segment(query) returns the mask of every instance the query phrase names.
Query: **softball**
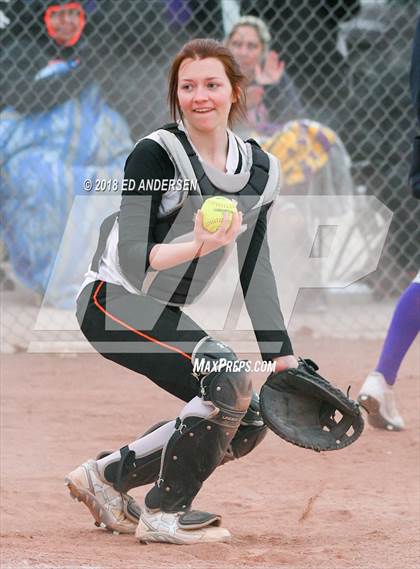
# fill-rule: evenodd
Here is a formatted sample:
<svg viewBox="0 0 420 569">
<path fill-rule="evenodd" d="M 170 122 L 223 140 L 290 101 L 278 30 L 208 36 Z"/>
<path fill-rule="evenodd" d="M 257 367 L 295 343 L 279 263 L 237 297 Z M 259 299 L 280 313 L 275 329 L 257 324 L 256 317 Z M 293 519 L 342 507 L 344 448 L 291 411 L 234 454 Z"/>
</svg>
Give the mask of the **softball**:
<svg viewBox="0 0 420 569">
<path fill-rule="evenodd" d="M 202 221 L 204 229 L 212 233 L 216 232 L 222 224 L 224 213 L 227 212 L 229 222 L 228 229 L 232 223 L 233 215 L 237 210 L 235 201 L 221 196 L 216 196 L 206 200 L 201 208 L 202 214 L 203 216 Z"/>
</svg>

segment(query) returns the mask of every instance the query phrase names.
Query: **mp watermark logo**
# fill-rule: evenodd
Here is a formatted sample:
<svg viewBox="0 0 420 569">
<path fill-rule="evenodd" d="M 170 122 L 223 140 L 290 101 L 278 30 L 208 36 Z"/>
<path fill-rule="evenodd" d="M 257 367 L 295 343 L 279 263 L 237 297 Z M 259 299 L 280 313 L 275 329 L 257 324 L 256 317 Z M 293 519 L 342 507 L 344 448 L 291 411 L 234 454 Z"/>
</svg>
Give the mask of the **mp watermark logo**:
<svg viewBox="0 0 420 569">
<path fill-rule="evenodd" d="M 176 330 L 187 332 L 194 329 L 196 322 L 213 336 L 234 344 L 237 351 L 248 354 L 259 353 L 254 333 L 274 331 L 289 325 L 299 291 L 306 288 L 344 289 L 376 269 L 392 218 L 392 212 L 374 196 L 347 196 L 279 196 L 271 209 L 268 220 L 267 239 L 270 249 L 271 277 L 278 290 L 283 321 L 273 318 L 270 301 L 265 293 L 260 268 L 267 265 L 267 254 L 261 249 L 244 295 L 239 277 L 247 258 L 246 251 L 252 246 L 253 236 L 252 226 L 240 235 L 240 255 L 236 255 L 234 247 L 224 258 L 220 270 L 208 269 L 213 259 L 206 255 L 198 259 Z M 74 303 L 85 273 L 93 258 L 98 242 L 100 225 L 105 218 L 120 208 L 121 196 L 96 194 L 89 196 L 77 196 L 74 201 L 56 260 L 35 326 L 29 351 L 60 351 L 63 340 L 54 340 L 56 348 L 37 332 L 50 332 L 55 339 L 57 331 L 66 332 L 66 351 L 76 352 L 86 350 L 74 313 L 64 322 L 64 313 L 51 320 L 50 308 L 61 299 L 64 289 L 69 287 L 69 269 L 74 280 L 74 250 L 78 251 L 78 266 L 83 267 L 74 286 Z M 152 330 L 166 305 L 173 297 L 184 275 L 184 270 L 177 273 L 160 288 L 160 282 L 152 272 L 132 266 L 139 287 L 148 287 L 147 294 L 159 291 L 159 304 L 151 314 L 135 313 L 129 307 L 119 306 L 130 317 L 130 327 Z M 183 235 L 188 227 L 193 227 L 194 198 L 189 196 L 182 203 L 165 243 L 169 243 L 172 235 Z M 141 207 L 144 219 L 150 219 L 152 196 L 124 195 L 125 207 Z M 133 341 L 120 346 L 124 353 L 159 352 L 160 346 L 151 342 L 138 342 L 133 334 Z M 146 252 L 148 237 L 148 223 L 139 228 L 132 223 L 133 237 Z M 187 333 L 182 341 L 172 338 L 171 346 L 186 353 L 192 353 L 196 343 L 186 341 Z M 279 353 L 278 342 L 268 340 L 260 343 L 260 349 L 267 353 Z M 107 330 L 123 330 L 120 322 L 109 319 L 106 323 Z M 101 352 L 114 352 L 116 347 L 114 342 L 101 346 Z"/>
</svg>

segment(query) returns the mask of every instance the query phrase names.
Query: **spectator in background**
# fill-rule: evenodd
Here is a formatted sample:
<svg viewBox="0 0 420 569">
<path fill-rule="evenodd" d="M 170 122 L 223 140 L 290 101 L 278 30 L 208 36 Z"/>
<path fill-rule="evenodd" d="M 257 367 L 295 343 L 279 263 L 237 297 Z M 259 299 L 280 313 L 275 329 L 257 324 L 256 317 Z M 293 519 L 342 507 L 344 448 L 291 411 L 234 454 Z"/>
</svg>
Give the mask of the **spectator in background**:
<svg viewBox="0 0 420 569">
<path fill-rule="evenodd" d="M 246 16 L 239 19 L 233 27 L 226 39 L 226 43 L 239 63 L 242 71 L 248 79 L 248 84 L 246 93 L 248 128 L 261 134 L 269 135 L 278 130 L 281 124 L 303 116 L 303 107 L 296 89 L 286 71 L 284 62 L 280 60 L 277 53 L 269 50 L 271 38 L 269 30 L 262 20 L 253 16 Z"/>
<path fill-rule="evenodd" d="M 282 190 L 282 195 L 350 195 L 354 193 L 350 168 L 351 162 L 346 150 L 338 135 L 325 125 L 304 118 L 304 109 L 297 90 L 285 69 L 285 63 L 280 60 L 277 53 L 269 50 L 271 38 L 269 30 L 262 20 L 253 16 L 243 16 L 236 23 L 225 41 L 238 61 L 249 82 L 246 93 L 247 101 L 247 124 L 238 129 L 242 136 L 251 136 L 258 139 L 264 149 L 277 157 L 280 161 L 284 178 Z M 297 211 L 292 200 L 287 204 L 289 224 L 294 227 L 294 234 L 301 236 L 307 236 L 305 226 L 317 216 L 309 204 L 305 212 Z M 305 311 L 325 311 L 328 300 L 323 289 L 312 290 L 310 301 L 305 307 Z M 342 215 L 349 202 L 337 201 L 330 211 L 331 215 Z"/>
<path fill-rule="evenodd" d="M 411 97 L 417 120 L 417 134 L 413 141 L 412 162 L 410 170 L 409 179 L 412 189 L 412 193 L 415 198 L 420 199 L 420 18 L 418 18 L 413 47 L 410 74 L 410 83 Z"/>
<path fill-rule="evenodd" d="M 339 89 L 347 72 L 346 63 L 338 48 L 338 34 L 340 24 L 354 17 L 360 9 L 360 0 L 277 0 L 273 5 L 264 0 L 241 0 L 241 14 L 260 16 L 263 13 L 265 20 L 270 21 L 273 38 L 273 48 L 277 50 L 281 49 L 286 58 L 290 73 L 304 92 L 307 100 L 316 106 L 327 106 L 336 97 L 342 96 Z"/>
<path fill-rule="evenodd" d="M 95 5 L 91 2 L 14 2 L 9 18 L 14 29 L 23 7 L 32 18 L 27 27 L 32 32 L 39 30 L 35 37 L 28 37 L 24 30 L 17 34 L 9 34 L 2 58 L 2 68 L 8 70 L 3 83 L 3 109 L 1 113 L 0 145 L 3 161 L 0 186 L 1 208 L 1 232 L 13 270 L 20 281 L 28 287 L 41 293 L 46 291 L 75 195 L 86 195 L 83 182 L 88 179 L 94 189 L 97 179 L 121 179 L 125 156 L 132 146 L 128 127 L 124 119 L 108 105 L 99 87 L 90 77 L 95 54 L 91 54 L 84 30 L 90 15 L 84 8 Z M 71 238 L 71 249 L 65 246 L 55 278 L 55 289 L 48 294 L 48 300 L 58 307 L 72 308 L 81 278 L 86 268 L 86 256 L 91 239 L 92 223 L 99 222 L 108 213 L 109 205 L 108 200 L 95 200 L 93 220 L 91 207 L 78 216 Z"/>
</svg>

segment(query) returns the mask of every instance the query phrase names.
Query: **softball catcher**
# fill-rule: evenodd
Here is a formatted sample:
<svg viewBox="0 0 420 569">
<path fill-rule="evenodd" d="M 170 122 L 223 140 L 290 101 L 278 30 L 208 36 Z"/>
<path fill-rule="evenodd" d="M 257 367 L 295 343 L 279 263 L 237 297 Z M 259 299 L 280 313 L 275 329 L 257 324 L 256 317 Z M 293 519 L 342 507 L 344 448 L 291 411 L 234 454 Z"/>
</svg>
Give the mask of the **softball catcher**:
<svg viewBox="0 0 420 569">
<path fill-rule="evenodd" d="M 172 64 L 169 85 L 169 101 L 174 118 L 179 114 L 182 120 L 165 126 L 139 141 L 125 164 L 125 179 L 135 180 L 137 191 L 123 193 L 120 211 L 103 222 L 97 249 L 79 295 L 77 315 L 83 333 L 96 350 L 106 358 L 144 376 L 185 402 L 177 418 L 153 426 L 145 435 L 118 450 L 87 461 L 65 477 L 71 494 L 88 507 L 97 524 L 115 532 L 134 533 L 141 543 L 157 541 L 180 544 L 228 541 L 231 533 L 221 526 L 221 515 L 192 509 L 193 501 L 205 481 L 218 465 L 247 454 L 264 439 L 268 426 L 288 441 L 317 450 L 330 450 L 348 445 L 360 435 L 363 425 L 358 406 L 317 374 L 315 366 L 295 358 L 282 316 L 266 238 L 267 215 L 280 188 L 281 176 L 277 160 L 252 141 L 243 142 L 228 128 L 238 113 L 243 112 L 242 74 L 228 49 L 214 40 L 194 40 L 185 45 Z M 230 248 L 236 244 L 242 290 L 263 360 L 276 362 L 276 370 L 261 393 L 263 408 L 247 374 L 233 366 L 215 366 L 210 373 L 194 373 L 195 363 L 236 362 L 238 357 L 229 346 L 210 336 L 181 309 L 184 305 L 197 301 L 221 267 Z M 238 209 L 229 228 L 226 218 L 215 234 L 204 231 L 200 209 L 204 199 L 215 195 L 234 196 Z M 182 192 L 147 190 L 147 181 L 180 179 L 198 181 Z M 127 494 L 132 488 L 153 483 L 141 507 Z M 287 415 L 276 402 L 287 400 L 294 411 Z M 301 410 L 303 401 L 310 412 L 310 422 Z M 336 408 L 343 416 L 340 422 L 333 420 Z M 325 430 L 333 433 L 326 442 Z"/>
</svg>

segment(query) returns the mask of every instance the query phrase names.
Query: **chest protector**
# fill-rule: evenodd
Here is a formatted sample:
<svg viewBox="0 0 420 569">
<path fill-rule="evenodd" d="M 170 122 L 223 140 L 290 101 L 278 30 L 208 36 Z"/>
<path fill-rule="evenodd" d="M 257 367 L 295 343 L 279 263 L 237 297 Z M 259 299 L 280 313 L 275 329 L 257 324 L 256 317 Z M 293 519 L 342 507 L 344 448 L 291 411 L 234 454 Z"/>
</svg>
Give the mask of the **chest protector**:
<svg viewBox="0 0 420 569">
<path fill-rule="evenodd" d="M 263 151 L 253 139 L 245 142 L 246 154 L 245 158 L 250 165 L 249 173 L 244 174 L 240 172 L 244 158 L 240 149 L 238 168 L 234 175 L 225 175 L 235 181 L 235 188 L 242 179 L 243 185 L 236 191 L 225 191 L 214 183 L 206 173 L 197 155 L 184 132 L 179 129 L 176 123 L 170 123 L 146 137 L 155 141 L 165 149 L 175 168 L 175 179 L 190 180 L 185 190 L 174 189 L 164 192 L 153 232 L 154 240 L 158 243 L 180 243 L 192 240 L 195 214 L 207 197 L 224 196 L 235 200 L 239 211 L 243 212 L 243 231 L 252 229 L 262 208 L 270 205 L 278 193 L 280 182 L 280 171 L 277 159 Z M 167 304 L 178 305 L 191 304 L 206 290 L 230 253 L 234 243 L 205 256 L 163 271 L 155 271 L 150 268 L 147 272 L 140 293 L 147 294 Z M 96 251 L 95 259 L 99 261 L 104 249 L 104 245 Z M 108 225 L 113 224 L 113 231 L 118 229 L 115 217 Z M 107 240 L 107 235 L 102 235 L 102 243 Z"/>
</svg>

